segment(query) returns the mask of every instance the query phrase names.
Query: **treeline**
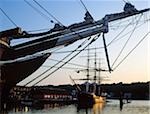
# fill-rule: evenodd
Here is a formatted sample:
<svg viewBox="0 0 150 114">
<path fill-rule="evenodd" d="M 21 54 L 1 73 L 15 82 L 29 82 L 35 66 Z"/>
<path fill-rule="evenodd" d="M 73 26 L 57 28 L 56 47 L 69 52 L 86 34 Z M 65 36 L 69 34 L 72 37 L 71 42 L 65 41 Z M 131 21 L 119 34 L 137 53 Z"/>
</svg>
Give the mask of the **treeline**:
<svg viewBox="0 0 150 114">
<path fill-rule="evenodd" d="M 120 83 L 114 84 L 116 83 L 112 84 L 102 84 L 101 87 L 103 90 L 104 91 L 108 93 L 109 94 L 113 93 L 113 97 L 111 98 L 118 98 L 119 96 L 119 92 L 123 92 L 124 94 L 126 93 L 131 95 L 131 98 L 129 99 L 140 100 L 146 100 L 150 99 L 150 92 L 149 94 L 150 90 L 149 92 L 150 88 L 150 82 L 145 82 L 147 83 L 142 82 L 138 82 L 136 83 L 126 84 Z"/>
<path fill-rule="evenodd" d="M 110 95 L 109 97 L 114 99 L 118 99 L 118 98 L 120 94 L 120 92 L 123 92 L 125 94 L 130 94 L 130 99 L 139 100 L 146 100 L 150 99 L 150 82 L 135 82 L 137 83 L 124 84 L 126 83 L 121 83 L 105 84 L 101 84 L 100 87 L 101 92 L 105 92 L 109 95 Z M 56 88 L 65 89 L 69 92 L 72 92 L 74 89 L 75 91 L 76 85 L 61 85 L 57 86 L 49 85 L 48 87 Z M 82 85 L 77 85 L 84 91 L 85 89 L 85 84 L 80 84 Z M 92 85 L 90 85 L 91 87 L 92 89 Z"/>
</svg>

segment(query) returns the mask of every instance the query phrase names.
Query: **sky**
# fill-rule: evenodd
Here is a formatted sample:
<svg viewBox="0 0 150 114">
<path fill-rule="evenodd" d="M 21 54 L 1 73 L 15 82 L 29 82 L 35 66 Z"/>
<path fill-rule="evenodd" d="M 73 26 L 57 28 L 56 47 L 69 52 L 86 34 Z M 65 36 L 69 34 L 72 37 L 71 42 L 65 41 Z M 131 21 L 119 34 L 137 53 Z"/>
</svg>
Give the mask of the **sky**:
<svg viewBox="0 0 150 114">
<path fill-rule="evenodd" d="M 101 72 L 101 76 L 108 77 L 110 81 L 102 81 L 102 83 L 115 83 L 122 82 L 126 83 L 137 82 L 143 82 L 150 81 L 150 59 L 149 61 L 150 55 L 150 41 L 147 37 L 122 64 L 118 67 L 111 73 Z M 38 13 L 34 10 L 26 3 L 22 0 L 0 0 L 0 6 L 9 16 L 16 24 L 16 25 L 20 27 L 24 30 L 29 32 L 31 31 L 43 29 L 48 30 L 55 25 L 49 21 L 54 20 L 53 18 L 47 19 L 44 18 Z M 81 0 L 36 0 L 44 7 L 62 23 L 66 26 L 83 21 L 84 15 L 86 11 L 80 1 Z M 130 21 L 134 21 L 125 32 L 120 35 L 121 38 L 109 46 L 108 49 L 110 60 L 111 65 L 119 53 L 126 41 L 130 36 L 130 34 L 123 37 L 123 35 L 134 28 L 136 21 L 140 18 L 139 25 L 143 23 L 150 15 L 147 13 L 142 16 L 136 16 L 115 22 L 109 24 L 109 33 L 106 34 L 106 42 L 109 43 Z M 87 8 L 95 20 L 98 20 L 102 18 L 107 14 L 115 13 L 123 11 L 124 4 L 125 4 L 123 0 L 83 0 Z M 46 79 L 39 83 L 39 85 L 46 85 L 50 84 L 57 85 L 68 84 L 72 84 L 71 79 L 70 81 L 69 74 L 74 78 L 84 78 L 86 75 L 86 73 L 76 73 L 76 70 L 62 69 L 55 73 L 50 76 Z M 138 42 L 150 30 L 149 26 L 149 22 L 147 22 L 135 30 L 128 44 L 120 57 L 117 62 L 114 66 L 118 64 Z M 6 18 L 1 11 L 0 13 L 0 31 L 16 27 Z M 134 4 L 137 9 L 142 9 L 150 7 L 150 2 L 147 0 L 130 0 L 131 3 Z M 87 58 L 80 56 L 86 56 L 88 51 L 84 51 L 70 62 L 86 66 Z M 42 67 L 34 73 L 23 81 L 18 84 L 23 85 L 37 76 L 47 69 L 47 67 Z M 106 60 L 105 58 L 104 49 L 97 49 L 97 58 L 102 58 L 101 65 L 103 68 L 107 68 Z M 57 50 L 60 51 L 73 50 L 81 43 L 84 41 L 82 40 L 64 48 Z M 97 40 L 89 47 L 93 48 L 98 47 L 103 47 L 102 40 L 102 36 Z M 61 54 L 52 53 L 51 59 L 61 60 L 67 53 Z M 57 62 L 47 60 L 43 65 L 51 66 Z M 30 3 L 47 15 L 44 11 L 37 6 L 32 0 L 26 0 Z M 11 45 L 15 45 L 24 41 L 25 40 L 15 40 L 11 42 Z M 67 64 L 65 67 L 78 68 L 80 67 Z M 93 67 L 93 60 L 91 60 L 91 67 Z M 94 50 L 89 53 L 93 56 Z M 85 83 L 80 81 L 81 82 L 77 81 L 77 83 Z"/>
</svg>

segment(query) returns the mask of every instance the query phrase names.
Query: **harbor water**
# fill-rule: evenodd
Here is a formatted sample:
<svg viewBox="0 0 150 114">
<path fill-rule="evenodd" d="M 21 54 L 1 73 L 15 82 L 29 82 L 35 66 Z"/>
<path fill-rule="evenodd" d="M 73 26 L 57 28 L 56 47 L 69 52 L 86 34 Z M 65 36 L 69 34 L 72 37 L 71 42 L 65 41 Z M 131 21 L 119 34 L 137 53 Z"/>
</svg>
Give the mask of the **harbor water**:
<svg viewBox="0 0 150 114">
<path fill-rule="evenodd" d="M 150 114 L 150 101 L 142 100 L 133 100 L 129 103 L 125 103 L 122 110 L 120 110 L 119 105 L 119 101 L 117 100 L 109 100 L 106 104 L 98 103 L 96 104 L 92 106 L 94 107 L 88 108 L 81 108 L 76 105 L 78 104 L 71 104 L 67 105 L 59 104 L 45 104 L 41 107 L 34 107 L 36 108 L 31 107 L 23 106 L 25 107 L 18 106 L 13 108 L 7 112 L 5 113 L 8 114 Z"/>
</svg>

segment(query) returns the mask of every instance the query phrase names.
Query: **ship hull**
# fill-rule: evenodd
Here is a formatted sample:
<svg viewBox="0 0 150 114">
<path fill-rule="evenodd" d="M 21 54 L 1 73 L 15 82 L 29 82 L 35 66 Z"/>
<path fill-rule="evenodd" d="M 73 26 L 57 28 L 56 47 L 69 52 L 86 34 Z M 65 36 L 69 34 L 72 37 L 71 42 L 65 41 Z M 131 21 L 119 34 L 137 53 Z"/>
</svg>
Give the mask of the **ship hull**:
<svg viewBox="0 0 150 114">
<path fill-rule="evenodd" d="M 26 60 L 19 62 L 15 62 L 6 64 L 1 66 L 1 79 L 2 81 L 0 85 L 1 87 L 0 86 L 1 90 L 0 88 L 1 94 L 1 103 L 2 103 L 1 105 L 7 102 L 8 100 L 9 92 L 11 89 L 13 87 L 18 83 L 30 75 L 38 69 L 45 61 L 48 57 L 50 55 L 41 55 L 43 56 L 39 56 L 39 57 Z"/>
<path fill-rule="evenodd" d="M 78 107 L 81 108 L 92 107 L 95 102 L 94 97 L 92 93 L 83 92 L 79 92 L 77 97 L 78 101 Z"/>
<path fill-rule="evenodd" d="M 4 81 L 9 84 L 14 84 L 12 85 L 16 84 L 21 81 L 28 76 L 37 70 L 45 61 L 49 56 L 49 54 L 43 54 L 45 55 L 38 56 L 36 57 L 23 60 L 10 63 L 7 63 L 1 66 L 1 75 L 2 80 L 6 80 Z"/>
<path fill-rule="evenodd" d="M 95 95 L 95 94 L 88 92 L 79 92 L 77 98 L 78 96 L 78 108 L 87 108 L 91 107 L 92 108 L 95 103 L 105 103 L 106 101 L 106 97 L 98 96 Z"/>
<path fill-rule="evenodd" d="M 50 55 L 51 54 L 43 54 L 31 57 L 25 58 L 23 58 L 19 60 L 12 60 L 6 59 L 10 53 L 8 53 L 10 49 L 2 45 L 1 44 L 0 51 L 0 58 L 1 62 L 0 67 L 0 103 L 1 109 L 5 108 L 5 104 L 7 103 L 8 99 L 9 93 L 12 87 L 13 87 L 18 83 L 30 75 L 38 69 L 45 61 Z M 11 53 L 12 56 L 14 54 L 12 53 Z"/>
</svg>

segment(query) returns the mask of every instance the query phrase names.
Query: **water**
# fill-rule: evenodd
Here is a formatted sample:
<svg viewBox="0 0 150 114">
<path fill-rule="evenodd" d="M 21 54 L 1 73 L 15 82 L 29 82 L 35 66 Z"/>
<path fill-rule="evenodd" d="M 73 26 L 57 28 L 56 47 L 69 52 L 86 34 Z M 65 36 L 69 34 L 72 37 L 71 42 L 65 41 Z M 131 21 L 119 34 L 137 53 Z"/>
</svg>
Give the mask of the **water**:
<svg viewBox="0 0 150 114">
<path fill-rule="evenodd" d="M 10 114 L 150 114 L 150 102 L 148 101 L 141 100 L 139 101 L 132 101 L 131 103 L 125 104 L 124 103 L 123 108 L 121 111 L 119 108 L 119 101 L 117 100 L 110 100 L 110 102 L 105 103 L 107 104 L 98 103 L 100 104 L 96 104 L 91 108 L 83 109 L 79 109 L 78 110 L 77 105 L 73 104 L 69 105 L 50 104 L 46 104 L 42 107 L 38 109 L 26 107 L 18 107 L 14 108 L 7 113 Z"/>
</svg>

